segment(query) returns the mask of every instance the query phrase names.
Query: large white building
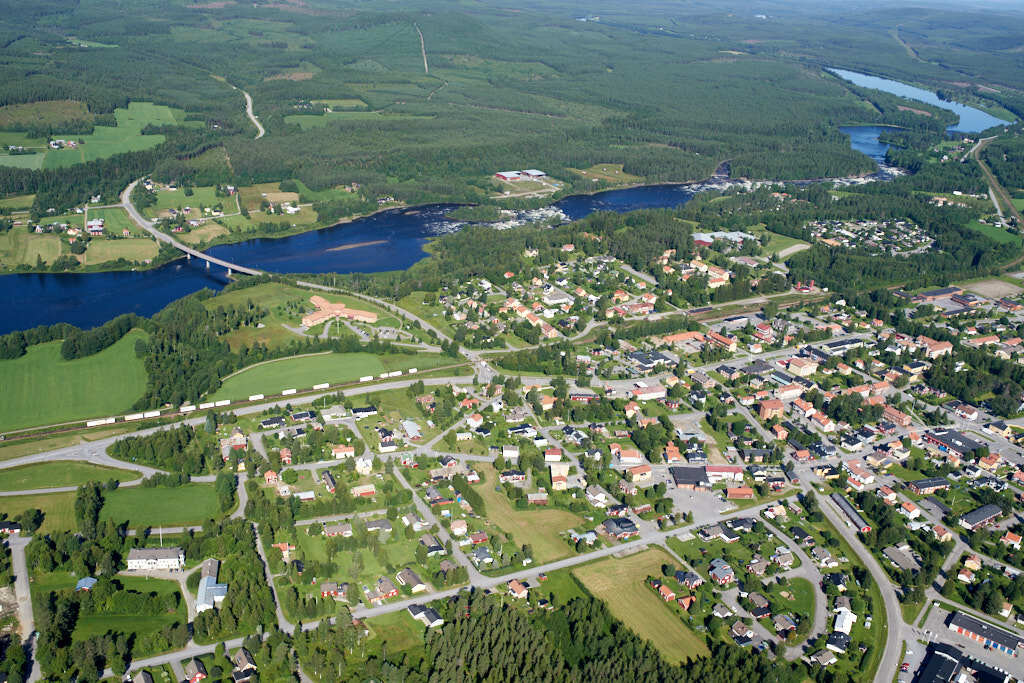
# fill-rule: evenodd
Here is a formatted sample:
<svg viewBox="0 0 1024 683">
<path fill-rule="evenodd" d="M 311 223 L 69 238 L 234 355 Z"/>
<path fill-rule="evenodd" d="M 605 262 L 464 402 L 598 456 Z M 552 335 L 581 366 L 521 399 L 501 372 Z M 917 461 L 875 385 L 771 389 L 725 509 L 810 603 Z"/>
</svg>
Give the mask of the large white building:
<svg viewBox="0 0 1024 683">
<path fill-rule="evenodd" d="M 185 559 L 182 549 L 178 547 L 172 548 L 136 548 L 129 551 L 127 559 L 127 570 L 132 571 L 159 570 L 179 570 L 184 567 Z"/>
<path fill-rule="evenodd" d="M 200 582 L 197 593 L 196 608 L 197 613 L 209 610 L 219 606 L 226 596 L 228 588 L 227 584 L 216 583 L 219 569 L 219 561 L 215 559 L 208 559 L 202 564 Z"/>
</svg>

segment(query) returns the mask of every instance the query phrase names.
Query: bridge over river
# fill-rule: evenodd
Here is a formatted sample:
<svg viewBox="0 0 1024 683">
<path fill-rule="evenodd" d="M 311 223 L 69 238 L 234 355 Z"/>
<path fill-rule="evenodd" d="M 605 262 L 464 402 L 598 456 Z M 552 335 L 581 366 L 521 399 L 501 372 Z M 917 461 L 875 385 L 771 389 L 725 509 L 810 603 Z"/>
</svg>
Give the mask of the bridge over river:
<svg viewBox="0 0 1024 683">
<path fill-rule="evenodd" d="M 135 223 L 150 234 L 159 242 L 164 242 L 185 253 L 190 260 L 194 256 L 207 262 L 207 268 L 211 262 L 227 269 L 228 273 L 238 272 L 250 275 L 262 275 L 263 271 L 227 261 L 207 254 L 182 243 L 170 235 L 159 230 L 152 221 L 146 220 L 131 202 L 131 194 L 140 180 L 136 180 L 129 184 L 122 193 L 120 206 L 124 208 Z"/>
</svg>

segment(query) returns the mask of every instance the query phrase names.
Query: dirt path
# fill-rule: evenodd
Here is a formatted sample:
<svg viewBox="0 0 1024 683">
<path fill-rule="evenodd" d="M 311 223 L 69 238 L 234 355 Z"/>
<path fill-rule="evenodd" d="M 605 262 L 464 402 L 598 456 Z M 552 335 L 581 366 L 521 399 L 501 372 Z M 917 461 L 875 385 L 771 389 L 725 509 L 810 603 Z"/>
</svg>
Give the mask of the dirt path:
<svg viewBox="0 0 1024 683">
<path fill-rule="evenodd" d="M 413 24 L 419 36 L 421 51 L 423 62 L 425 74 L 429 75 L 429 70 L 425 48 L 425 43 L 423 35 L 420 29 L 417 24 Z"/>
<path fill-rule="evenodd" d="M 790 246 L 783 249 L 778 252 L 778 256 L 781 258 L 785 258 L 793 254 L 803 250 L 809 249 L 812 246 L 808 244 L 796 244 Z"/>
</svg>

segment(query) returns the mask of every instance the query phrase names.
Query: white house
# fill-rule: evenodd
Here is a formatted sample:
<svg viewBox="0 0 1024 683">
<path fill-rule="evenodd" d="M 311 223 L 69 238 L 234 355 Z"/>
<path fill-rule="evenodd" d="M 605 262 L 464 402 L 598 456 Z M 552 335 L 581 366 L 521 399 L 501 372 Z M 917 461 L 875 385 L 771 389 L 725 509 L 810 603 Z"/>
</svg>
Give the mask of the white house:
<svg viewBox="0 0 1024 683">
<path fill-rule="evenodd" d="M 185 563 L 184 553 L 178 546 L 171 548 L 136 548 L 130 550 L 127 559 L 127 569 L 131 571 L 164 570 L 181 570 Z"/>
</svg>

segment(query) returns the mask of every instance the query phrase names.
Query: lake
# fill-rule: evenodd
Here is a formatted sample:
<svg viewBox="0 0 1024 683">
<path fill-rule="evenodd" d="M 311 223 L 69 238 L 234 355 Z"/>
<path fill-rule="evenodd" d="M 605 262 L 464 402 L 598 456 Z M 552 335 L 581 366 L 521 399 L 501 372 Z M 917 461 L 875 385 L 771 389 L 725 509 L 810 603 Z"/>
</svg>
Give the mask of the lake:
<svg viewBox="0 0 1024 683">
<path fill-rule="evenodd" d="M 1012 123 L 998 118 L 979 109 L 955 102 L 946 101 L 939 98 L 936 93 L 893 80 L 830 67 L 828 71 L 859 86 L 879 90 L 909 99 L 925 103 L 957 114 L 960 118 L 958 123 L 946 129 L 950 132 L 973 133 L 980 132 L 992 127 Z"/>
</svg>

